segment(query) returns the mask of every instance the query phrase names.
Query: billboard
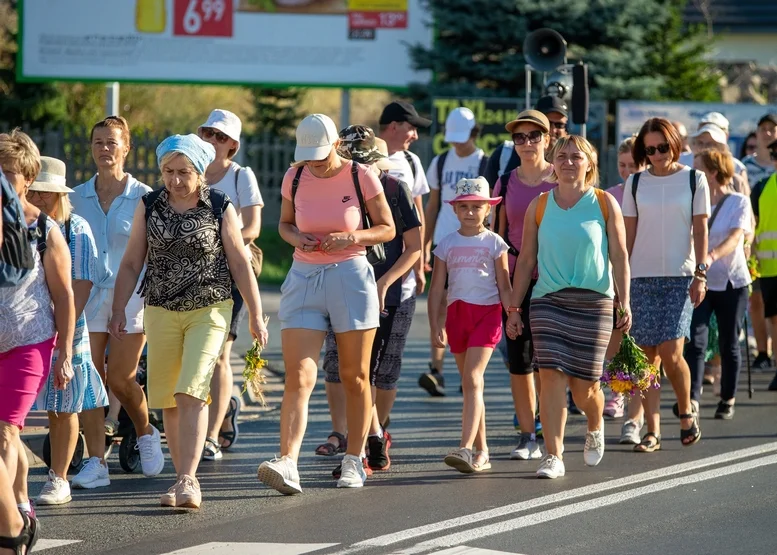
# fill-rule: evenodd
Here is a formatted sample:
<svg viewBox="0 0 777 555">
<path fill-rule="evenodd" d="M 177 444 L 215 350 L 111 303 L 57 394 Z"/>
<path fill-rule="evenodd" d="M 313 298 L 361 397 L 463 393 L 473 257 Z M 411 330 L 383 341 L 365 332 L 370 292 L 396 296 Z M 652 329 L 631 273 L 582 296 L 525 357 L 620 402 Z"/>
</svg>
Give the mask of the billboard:
<svg viewBox="0 0 777 555">
<path fill-rule="evenodd" d="M 685 124 L 690 136 L 698 128 L 701 117 L 709 112 L 720 112 L 730 121 L 729 140 L 729 149 L 736 155 L 740 150 L 742 144 L 749 133 L 755 131 L 758 120 L 764 115 L 770 112 L 777 113 L 777 105 L 739 104 L 688 102 L 619 101 L 617 105 L 617 128 L 616 135 L 619 142 L 631 135 L 637 133 L 646 120 L 653 117 L 662 117 L 674 121 L 679 121 Z"/>
<path fill-rule="evenodd" d="M 32 81 L 58 80 L 238 84 L 404 88 L 411 82 L 429 82 L 430 73 L 413 71 L 407 44 L 431 45 L 432 36 L 428 14 L 416 0 L 19 0 L 20 49 L 18 79 Z"/>
<path fill-rule="evenodd" d="M 444 140 L 444 123 L 449 113 L 459 107 L 467 107 L 472 111 L 482 130 L 476 141 L 477 146 L 489 154 L 504 141 L 512 139 L 510 135 L 505 129 L 505 124 L 515 119 L 525 106 L 525 99 L 509 98 L 432 98 L 432 147 L 434 156 L 449 148 Z M 587 137 L 592 144 L 601 151 L 606 148 L 606 104 L 602 102 L 590 102 L 589 107 L 589 115 L 587 129 Z M 570 121 L 569 126 L 569 133 L 579 133 L 579 128 Z"/>
</svg>

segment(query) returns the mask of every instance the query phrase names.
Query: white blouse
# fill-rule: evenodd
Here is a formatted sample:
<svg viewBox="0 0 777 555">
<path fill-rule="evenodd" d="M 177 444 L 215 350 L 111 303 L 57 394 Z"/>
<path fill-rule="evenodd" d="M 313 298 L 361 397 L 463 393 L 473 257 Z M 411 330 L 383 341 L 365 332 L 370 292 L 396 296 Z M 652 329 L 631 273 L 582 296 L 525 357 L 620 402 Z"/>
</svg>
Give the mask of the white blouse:
<svg viewBox="0 0 777 555">
<path fill-rule="evenodd" d="M 744 235 L 752 231 L 751 207 L 749 199 L 740 193 L 732 193 L 723 204 L 714 221 L 710 230 L 708 243 L 710 251 L 725 241 L 733 229 L 742 229 L 744 233 L 734 251 L 714 262 L 708 270 L 707 277 L 707 285 L 710 291 L 725 291 L 730 281 L 733 288 L 741 288 L 750 284 L 751 280 L 743 247 Z"/>
</svg>

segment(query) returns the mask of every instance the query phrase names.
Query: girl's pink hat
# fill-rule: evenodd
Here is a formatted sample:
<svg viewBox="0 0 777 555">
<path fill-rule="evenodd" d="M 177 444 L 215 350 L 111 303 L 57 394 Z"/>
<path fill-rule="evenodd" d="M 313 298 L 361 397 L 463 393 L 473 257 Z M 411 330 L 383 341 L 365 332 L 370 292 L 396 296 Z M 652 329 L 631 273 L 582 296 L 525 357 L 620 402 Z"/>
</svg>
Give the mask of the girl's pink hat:
<svg viewBox="0 0 777 555">
<path fill-rule="evenodd" d="M 459 181 L 456 186 L 456 197 L 452 200 L 444 202 L 451 204 L 456 202 L 469 201 L 484 201 L 493 206 L 501 202 L 502 197 L 489 197 L 489 185 L 487 181 L 484 177 L 480 176 L 476 178 L 464 178 Z"/>
</svg>

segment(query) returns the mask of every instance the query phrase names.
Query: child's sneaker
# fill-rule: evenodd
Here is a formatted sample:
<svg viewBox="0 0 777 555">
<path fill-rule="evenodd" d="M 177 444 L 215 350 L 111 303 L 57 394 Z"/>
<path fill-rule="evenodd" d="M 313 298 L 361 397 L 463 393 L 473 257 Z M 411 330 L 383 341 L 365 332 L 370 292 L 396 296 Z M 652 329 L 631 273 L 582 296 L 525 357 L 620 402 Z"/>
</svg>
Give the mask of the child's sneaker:
<svg viewBox="0 0 777 555">
<path fill-rule="evenodd" d="M 521 433 L 518 446 L 512 451 L 510 458 L 513 460 L 529 460 L 542 458 L 542 454 L 538 442 L 534 439 L 531 438 L 531 434 L 525 434 Z"/>
<path fill-rule="evenodd" d="M 620 418 L 624 416 L 624 408 L 625 404 L 624 397 L 622 394 L 613 393 L 605 405 L 603 412 L 604 416 L 612 418 Z"/>
</svg>

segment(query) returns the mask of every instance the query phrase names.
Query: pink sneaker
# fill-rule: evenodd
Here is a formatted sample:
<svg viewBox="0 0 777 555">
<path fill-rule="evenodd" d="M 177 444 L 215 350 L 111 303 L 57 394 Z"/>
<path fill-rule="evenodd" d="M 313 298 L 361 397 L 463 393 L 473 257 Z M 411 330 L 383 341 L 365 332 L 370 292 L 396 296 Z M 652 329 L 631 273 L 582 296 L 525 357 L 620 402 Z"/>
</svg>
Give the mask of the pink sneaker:
<svg viewBox="0 0 777 555">
<path fill-rule="evenodd" d="M 611 418 L 619 418 L 624 416 L 624 398 L 622 394 L 612 394 L 610 398 L 606 403 L 603 412 L 604 415 Z"/>
</svg>

